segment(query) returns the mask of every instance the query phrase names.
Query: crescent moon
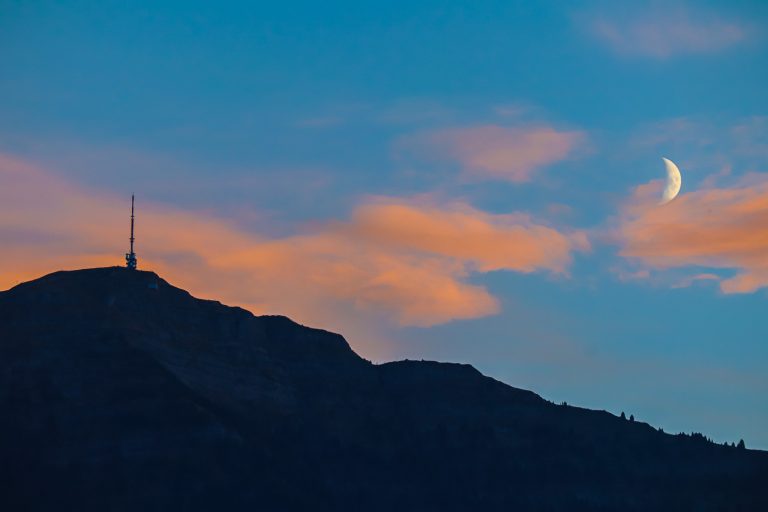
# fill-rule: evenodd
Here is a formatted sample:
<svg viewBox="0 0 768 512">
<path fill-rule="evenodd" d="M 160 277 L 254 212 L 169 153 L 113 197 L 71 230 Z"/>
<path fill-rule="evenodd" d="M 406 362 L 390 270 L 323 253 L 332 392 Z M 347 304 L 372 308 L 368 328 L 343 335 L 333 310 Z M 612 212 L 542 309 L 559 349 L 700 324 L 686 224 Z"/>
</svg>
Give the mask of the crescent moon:
<svg viewBox="0 0 768 512">
<path fill-rule="evenodd" d="M 664 188 L 660 204 L 665 204 L 673 200 L 678 194 L 681 188 L 682 180 L 680 171 L 676 164 L 667 158 L 662 157 L 666 167 L 667 177 L 665 188 Z"/>
</svg>

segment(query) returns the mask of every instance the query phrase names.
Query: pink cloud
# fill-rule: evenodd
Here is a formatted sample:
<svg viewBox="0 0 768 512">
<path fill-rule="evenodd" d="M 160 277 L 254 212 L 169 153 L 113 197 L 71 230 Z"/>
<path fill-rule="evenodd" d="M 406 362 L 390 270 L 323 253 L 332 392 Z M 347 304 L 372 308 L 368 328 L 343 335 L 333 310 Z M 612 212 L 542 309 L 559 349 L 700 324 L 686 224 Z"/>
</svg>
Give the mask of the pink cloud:
<svg viewBox="0 0 768 512">
<path fill-rule="evenodd" d="M 490 179 L 499 179 L 514 182 L 523 182 L 530 181 L 534 173 L 542 168 L 571 157 L 585 140 L 585 133 L 578 131 L 561 131 L 546 125 L 520 127 L 506 127 L 498 125 L 480 125 L 469 127 L 441 130 L 428 134 L 426 138 L 419 139 L 436 157 L 458 160 L 469 175 Z"/>
<path fill-rule="evenodd" d="M 470 283 L 473 274 L 495 270 L 530 272 L 541 270 L 565 275 L 573 252 L 589 249 L 587 238 L 582 232 L 562 232 L 534 221 L 527 214 L 488 214 L 463 203 L 437 204 L 418 199 L 378 198 L 362 203 L 347 221 L 317 225 L 307 233 L 280 237 L 261 236 L 225 219 L 203 213 L 145 203 L 139 198 L 137 250 L 141 268 L 150 269 L 197 295 L 215 298 L 261 313 L 282 313 L 325 328 L 343 329 L 364 315 L 401 325 L 429 326 L 458 319 L 475 318 L 498 312 L 499 302 L 483 287 Z M 49 171 L 0 154 L 0 241 L 3 247 L 0 289 L 54 270 L 94 266 L 121 265 L 126 243 L 126 199 L 66 182 Z"/>
<path fill-rule="evenodd" d="M 680 195 L 673 201 L 662 206 L 656 205 L 661 183 L 654 182 L 637 187 L 630 202 L 624 206 L 619 226 L 621 255 L 651 268 L 661 269 L 682 268 L 692 266 L 734 270 L 738 273 L 727 279 L 711 273 L 701 273 L 678 284 L 689 285 L 699 279 L 719 280 L 721 291 L 725 293 L 749 293 L 768 286 L 768 173 L 755 173 L 744 178 L 733 186 L 698 190 Z"/>
<path fill-rule="evenodd" d="M 589 242 L 583 232 L 565 233 L 535 222 L 527 214 L 488 214 L 461 202 L 440 206 L 422 202 L 412 203 L 384 198 L 369 204 L 364 205 L 355 211 L 352 224 L 360 237 L 386 246 L 432 254 L 465 262 L 477 271 L 511 270 L 527 272 L 543 269 L 558 273 L 564 273 L 571 262 L 573 250 L 589 250 Z"/>
</svg>

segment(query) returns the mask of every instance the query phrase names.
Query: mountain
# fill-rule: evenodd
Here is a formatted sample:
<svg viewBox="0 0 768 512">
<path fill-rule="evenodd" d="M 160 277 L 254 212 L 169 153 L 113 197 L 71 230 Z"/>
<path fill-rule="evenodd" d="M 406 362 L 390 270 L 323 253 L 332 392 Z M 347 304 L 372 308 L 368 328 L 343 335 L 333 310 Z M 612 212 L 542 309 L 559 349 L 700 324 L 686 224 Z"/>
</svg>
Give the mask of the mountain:
<svg viewBox="0 0 768 512">
<path fill-rule="evenodd" d="M 440 510 L 768 510 L 768 453 L 713 444 L 702 436 L 668 435 L 646 424 L 622 419 L 606 412 L 552 404 L 529 391 L 514 388 L 483 375 L 469 365 L 404 360 L 375 366 L 354 353 L 341 335 L 299 325 L 282 316 L 260 316 L 213 301 L 196 299 L 152 273 L 115 267 L 54 273 L 0 293 L 0 510 Z"/>
</svg>

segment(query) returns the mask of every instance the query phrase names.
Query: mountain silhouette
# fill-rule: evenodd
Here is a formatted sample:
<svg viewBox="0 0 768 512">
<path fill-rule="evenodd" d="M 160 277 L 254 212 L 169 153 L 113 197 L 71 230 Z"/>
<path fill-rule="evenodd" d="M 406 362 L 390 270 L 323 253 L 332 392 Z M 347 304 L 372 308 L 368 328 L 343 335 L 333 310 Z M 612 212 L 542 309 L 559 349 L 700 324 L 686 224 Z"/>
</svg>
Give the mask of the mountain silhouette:
<svg viewBox="0 0 768 512">
<path fill-rule="evenodd" d="M 532 392 L 514 388 L 483 375 L 469 365 L 418 361 L 373 364 L 358 356 L 339 334 L 305 327 L 281 316 L 254 316 L 249 311 L 195 298 L 152 273 L 115 267 L 54 273 L 0 293 L 0 510 L 419 510 L 699 510 L 768 510 L 768 452 L 714 444 L 701 435 L 670 435 L 639 421 L 623 419 L 606 412 L 553 404 Z"/>
</svg>

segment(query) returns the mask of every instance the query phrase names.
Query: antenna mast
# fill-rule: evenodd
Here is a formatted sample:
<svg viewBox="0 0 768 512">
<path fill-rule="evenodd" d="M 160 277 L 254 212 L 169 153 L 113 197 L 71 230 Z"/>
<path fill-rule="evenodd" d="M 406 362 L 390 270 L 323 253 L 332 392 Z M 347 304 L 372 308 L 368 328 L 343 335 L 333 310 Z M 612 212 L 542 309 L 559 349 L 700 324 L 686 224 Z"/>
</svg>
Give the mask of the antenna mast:
<svg viewBox="0 0 768 512">
<path fill-rule="evenodd" d="M 137 260 L 136 255 L 134 252 L 134 195 L 132 195 L 131 218 L 130 245 L 130 252 L 125 254 L 127 269 L 134 270 L 137 268 Z"/>
</svg>

